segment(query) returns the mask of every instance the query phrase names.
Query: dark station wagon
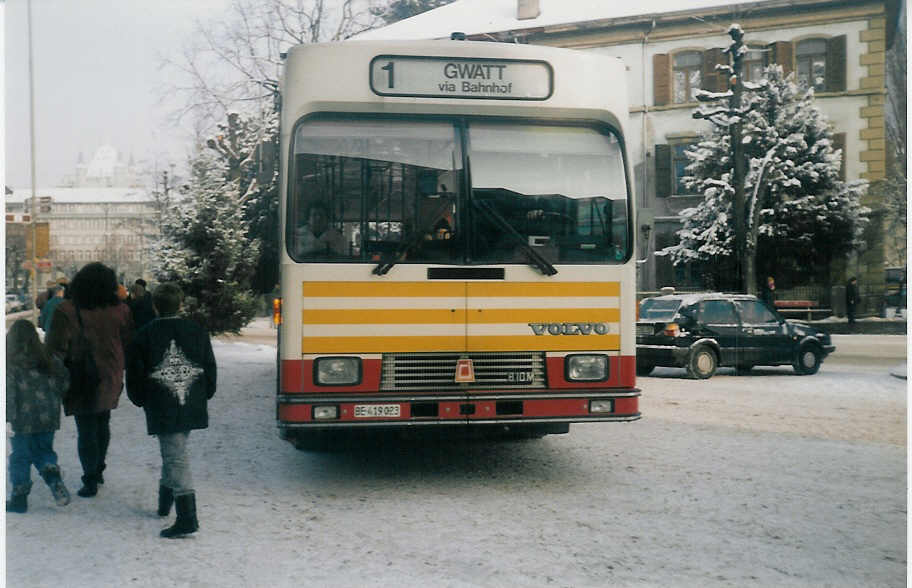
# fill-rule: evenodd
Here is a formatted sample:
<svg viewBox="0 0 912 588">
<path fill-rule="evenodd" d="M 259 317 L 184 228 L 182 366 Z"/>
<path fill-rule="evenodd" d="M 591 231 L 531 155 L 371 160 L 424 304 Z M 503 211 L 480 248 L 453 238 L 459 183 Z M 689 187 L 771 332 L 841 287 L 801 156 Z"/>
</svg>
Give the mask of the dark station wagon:
<svg viewBox="0 0 912 588">
<path fill-rule="evenodd" d="M 755 365 L 792 365 L 798 375 L 816 374 L 823 359 L 835 350 L 829 335 L 803 323 L 787 320 L 753 295 L 710 293 L 694 294 L 671 294 L 645 299 L 641 302 L 637 327 L 637 376 L 649 375 L 656 366 L 684 367 L 691 378 L 704 379 L 713 376 L 717 367 L 728 366 L 747 373 Z"/>
</svg>

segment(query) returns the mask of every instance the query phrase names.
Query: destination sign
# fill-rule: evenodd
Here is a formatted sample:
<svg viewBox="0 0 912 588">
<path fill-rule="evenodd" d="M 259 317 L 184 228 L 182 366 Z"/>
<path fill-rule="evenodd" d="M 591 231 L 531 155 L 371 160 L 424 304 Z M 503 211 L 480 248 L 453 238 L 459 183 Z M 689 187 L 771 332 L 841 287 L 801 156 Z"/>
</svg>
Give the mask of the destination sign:
<svg viewBox="0 0 912 588">
<path fill-rule="evenodd" d="M 553 71 L 550 65 L 543 61 L 473 58 L 451 58 L 380 55 L 372 60 L 370 70 L 370 84 L 373 92 L 382 96 L 439 97 L 526 100 L 544 100 L 550 97 L 553 90 Z"/>
</svg>

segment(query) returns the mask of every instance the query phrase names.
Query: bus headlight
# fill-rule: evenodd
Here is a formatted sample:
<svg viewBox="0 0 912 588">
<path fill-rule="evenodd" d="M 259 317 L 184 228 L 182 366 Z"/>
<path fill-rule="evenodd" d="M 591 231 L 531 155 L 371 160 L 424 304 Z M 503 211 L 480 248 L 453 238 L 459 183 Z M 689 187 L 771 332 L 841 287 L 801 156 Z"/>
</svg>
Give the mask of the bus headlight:
<svg viewBox="0 0 912 588">
<path fill-rule="evenodd" d="M 566 361 L 566 377 L 568 381 L 601 381 L 608 379 L 608 358 L 604 355 L 586 355 L 580 354 L 567 356 Z"/>
<path fill-rule="evenodd" d="M 315 376 L 316 384 L 321 385 L 339 386 L 340 385 L 351 385 L 359 383 L 361 378 L 361 359 L 357 357 L 326 357 L 324 358 L 318 358 L 315 363 Z"/>
</svg>

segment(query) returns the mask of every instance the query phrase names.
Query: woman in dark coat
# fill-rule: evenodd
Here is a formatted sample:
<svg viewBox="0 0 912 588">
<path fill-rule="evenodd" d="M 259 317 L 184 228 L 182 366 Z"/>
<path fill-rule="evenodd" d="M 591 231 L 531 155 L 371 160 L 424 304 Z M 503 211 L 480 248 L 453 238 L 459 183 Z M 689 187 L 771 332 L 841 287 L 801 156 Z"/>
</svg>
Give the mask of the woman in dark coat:
<svg viewBox="0 0 912 588">
<path fill-rule="evenodd" d="M 101 263 L 96 262 L 84 266 L 75 276 L 70 287 L 70 298 L 60 303 L 52 319 L 48 340 L 49 349 L 65 357 L 73 352 L 80 328 L 80 319 L 85 335 L 92 347 L 92 352 L 101 380 L 96 389 L 68 395 L 64 403 L 65 415 L 74 415 L 77 429 L 77 448 L 83 471 L 83 486 L 76 494 L 86 497 L 97 495 L 97 486 L 104 483 L 103 474 L 107 451 L 110 440 L 110 411 L 117 407 L 123 387 L 126 348 L 132 336 L 134 328 L 130 310 L 117 296 L 118 285 L 114 271 Z"/>
</svg>

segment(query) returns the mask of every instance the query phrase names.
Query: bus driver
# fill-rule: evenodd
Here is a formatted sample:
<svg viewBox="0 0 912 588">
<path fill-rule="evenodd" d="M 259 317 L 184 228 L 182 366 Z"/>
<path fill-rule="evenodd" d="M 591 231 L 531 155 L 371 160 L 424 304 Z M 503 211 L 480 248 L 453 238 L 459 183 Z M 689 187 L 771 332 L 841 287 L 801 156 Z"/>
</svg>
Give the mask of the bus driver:
<svg viewBox="0 0 912 588">
<path fill-rule="evenodd" d="M 317 202 L 311 205 L 307 218 L 309 222 L 295 230 L 295 252 L 298 257 L 323 254 L 336 255 L 341 255 L 345 253 L 345 239 L 339 231 L 329 226 L 328 212 L 325 203 Z"/>
</svg>

